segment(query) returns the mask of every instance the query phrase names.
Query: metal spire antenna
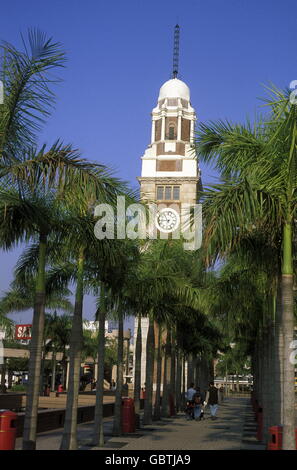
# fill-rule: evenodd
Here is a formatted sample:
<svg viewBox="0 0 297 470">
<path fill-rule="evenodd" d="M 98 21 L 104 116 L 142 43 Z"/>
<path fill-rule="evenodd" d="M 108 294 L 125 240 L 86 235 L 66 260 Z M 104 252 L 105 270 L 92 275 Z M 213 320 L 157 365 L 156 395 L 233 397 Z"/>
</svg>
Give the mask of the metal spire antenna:
<svg viewBox="0 0 297 470">
<path fill-rule="evenodd" d="M 174 39 L 173 58 L 173 75 L 172 73 L 173 78 L 177 78 L 178 73 L 179 57 L 179 42 L 180 32 L 180 28 L 178 24 L 176 24 L 174 31 Z"/>
</svg>

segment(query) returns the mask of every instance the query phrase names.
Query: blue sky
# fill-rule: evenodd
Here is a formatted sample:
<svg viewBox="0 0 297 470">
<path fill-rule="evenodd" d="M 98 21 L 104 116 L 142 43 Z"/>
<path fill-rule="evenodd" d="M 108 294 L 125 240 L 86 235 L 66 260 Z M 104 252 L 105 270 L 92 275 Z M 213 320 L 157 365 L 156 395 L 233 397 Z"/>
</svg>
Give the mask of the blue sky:
<svg viewBox="0 0 297 470">
<path fill-rule="evenodd" d="M 25 33 L 28 27 L 37 27 L 64 45 L 68 60 L 66 68 L 58 71 L 63 82 L 56 87 L 57 104 L 40 137 L 40 142 L 53 143 L 58 137 L 80 149 L 85 158 L 98 161 L 113 168 L 118 176 L 128 181 L 136 188 L 141 169 L 141 156 L 150 140 L 150 113 L 156 102 L 160 86 L 170 77 L 172 66 L 173 28 L 177 21 L 181 26 L 180 77 L 190 86 L 192 103 L 200 121 L 214 120 L 224 118 L 234 121 L 243 121 L 249 115 L 252 119 L 260 108 L 259 98 L 264 94 L 263 85 L 272 82 L 283 88 L 297 77 L 296 63 L 297 3 L 292 0 L 215 0 L 211 1 L 189 0 L 115 0 L 111 2 L 99 0 L 42 2 L 35 0 L 13 0 L 1 6 L 1 38 L 20 46 L 20 32 Z M 0 281 L 2 290 L 7 289 L 19 249 L 14 252 L 1 254 Z M 203 185 L 214 180 L 213 170 L 202 165 Z M 92 318 L 94 310 L 92 300 L 87 298 L 85 304 L 85 317 Z M 29 321 L 31 314 L 14 315 L 14 320 Z"/>
</svg>

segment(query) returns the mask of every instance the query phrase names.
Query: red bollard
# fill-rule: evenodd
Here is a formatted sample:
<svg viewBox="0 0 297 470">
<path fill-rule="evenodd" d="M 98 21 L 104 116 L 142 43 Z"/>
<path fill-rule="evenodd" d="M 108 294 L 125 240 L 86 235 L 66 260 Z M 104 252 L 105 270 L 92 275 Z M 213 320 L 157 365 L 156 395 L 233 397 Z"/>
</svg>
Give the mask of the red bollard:
<svg viewBox="0 0 297 470">
<path fill-rule="evenodd" d="M 273 426 L 269 428 L 270 439 L 269 440 L 267 448 L 269 450 L 281 450 L 282 448 L 282 426 Z"/>
<path fill-rule="evenodd" d="M 0 450 L 14 450 L 15 446 L 16 436 L 16 430 L 17 432 L 16 426 L 17 414 L 9 410 L 0 410 Z"/>
<path fill-rule="evenodd" d="M 282 439 L 283 427 L 281 426 L 273 426 L 269 428 L 269 430 L 270 438 L 267 446 L 267 450 L 282 450 Z M 296 443 L 295 445 L 297 451 L 297 428 L 295 428 L 295 439 Z"/>
<path fill-rule="evenodd" d="M 63 387 L 61 384 L 59 385 L 58 386 L 56 394 L 56 397 L 59 397 L 59 394 L 63 392 Z"/>
<path fill-rule="evenodd" d="M 122 432 L 125 433 L 134 433 L 135 431 L 135 413 L 134 400 L 131 398 L 124 397 L 122 403 Z"/>
</svg>

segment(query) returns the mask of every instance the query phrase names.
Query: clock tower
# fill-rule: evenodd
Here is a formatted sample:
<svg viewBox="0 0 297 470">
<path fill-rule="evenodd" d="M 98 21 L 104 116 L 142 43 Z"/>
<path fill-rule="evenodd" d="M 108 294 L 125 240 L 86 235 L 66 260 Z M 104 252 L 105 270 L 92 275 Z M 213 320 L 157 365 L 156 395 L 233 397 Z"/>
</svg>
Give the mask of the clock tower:
<svg viewBox="0 0 297 470">
<path fill-rule="evenodd" d="M 183 204 L 195 205 L 197 201 L 198 191 L 201 187 L 201 176 L 194 145 L 194 134 L 196 118 L 196 113 L 191 104 L 189 87 L 178 77 L 179 33 L 179 26 L 176 24 L 174 38 L 173 70 L 172 78 L 164 83 L 160 89 L 156 107 L 152 111 L 152 122 L 150 143 L 141 158 L 142 162 L 141 177 L 139 177 L 141 200 L 149 202 L 154 202 L 162 207 L 159 219 L 156 224 L 159 231 L 170 233 L 175 223 L 173 212 L 166 211 L 166 207 L 173 207 L 179 211 L 178 218 L 181 214 Z M 148 318 L 142 318 L 141 323 L 142 335 L 141 386 L 145 384 L 146 356 L 146 342 L 149 323 Z M 134 344 L 136 344 L 138 321 L 136 317 L 134 328 Z M 154 389 L 156 384 L 155 370 L 154 377 Z"/>
</svg>

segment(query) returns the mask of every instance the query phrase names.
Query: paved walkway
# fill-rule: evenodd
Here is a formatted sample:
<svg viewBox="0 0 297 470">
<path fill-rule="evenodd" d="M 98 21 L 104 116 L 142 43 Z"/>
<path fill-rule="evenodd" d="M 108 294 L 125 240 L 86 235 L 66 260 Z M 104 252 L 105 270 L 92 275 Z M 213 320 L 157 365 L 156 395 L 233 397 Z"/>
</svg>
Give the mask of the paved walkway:
<svg viewBox="0 0 297 470">
<path fill-rule="evenodd" d="M 263 450 L 264 446 L 258 444 L 254 437 L 256 426 L 249 432 L 246 426 L 250 426 L 251 413 L 248 399 L 244 398 L 233 398 L 227 400 L 220 405 L 216 420 L 212 421 L 207 408 L 204 421 L 187 421 L 184 415 L 180 414 L 176 418 L 163 420 L 160 422 L 154 422 L 149 426 L 144 426 L 139 432 L 137 439 L 124 436 L 117 438 L 113 437 L 108 443 L 109 448 L 114 444 L 116 449 L 119 442 L 121 450 L 235 450 L 239 450 L 252 449 Z M 126 445 L 122 445 L 125 441 Z"/>
<path fill-rule="evenodd" d="M 255 438 L 255 425 L 248 398 L 229 398 L 220 405 L 216 421 L 211 420 L 207 410 L 204 421 L 187 421 L 184 415 L 180 414 L 175 418 L 162 420 L 143 427 L 134 434 L 117 437 L 112 437 L 112 418 L 104 419 L 104 429 L 106 440 L 105 449 L 112 450 L 120 449 L 125 451 L 136 450 L 210 450 L 263 450 L 264 446 L 258 444 Z M 62 429 L 39 434 L 37 440 L 37 450 L 59 450 L 62 433 Z M 78 426 L 78 434 L 79 448 L 87 450 L 99 450 L 99 447 L 90 447 L 93 430 L 93 423 L 86 423 Z M 17 441 L 16 449 L 21 449 L 21 437 Z"/>
</svg>

